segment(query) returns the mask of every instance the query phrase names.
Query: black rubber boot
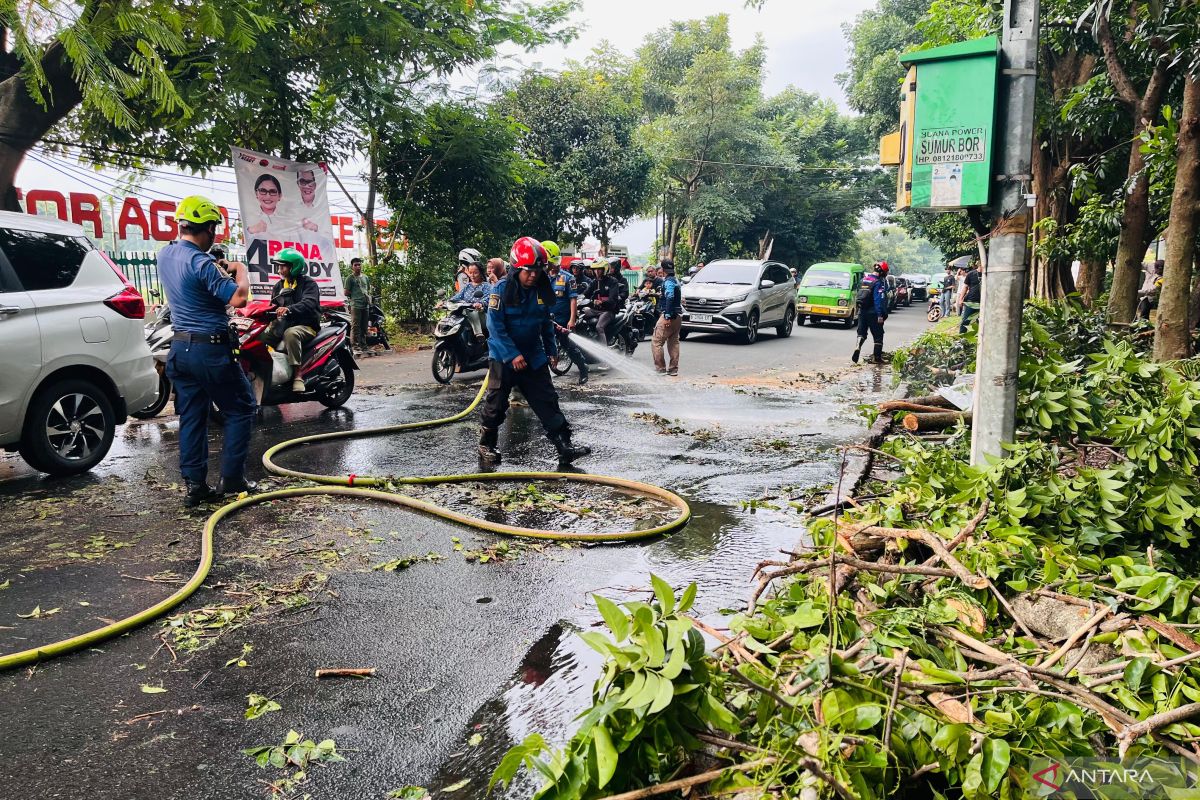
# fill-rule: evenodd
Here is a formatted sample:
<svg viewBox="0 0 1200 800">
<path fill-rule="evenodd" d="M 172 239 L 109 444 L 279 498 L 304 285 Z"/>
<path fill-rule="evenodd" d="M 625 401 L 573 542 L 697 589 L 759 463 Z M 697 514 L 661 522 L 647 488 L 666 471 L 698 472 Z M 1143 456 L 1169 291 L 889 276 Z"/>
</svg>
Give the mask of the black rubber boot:
<svg viewBox="0 0 1200 800">
<path fill-rule="evenodd" d="M 859 337 L 857 343 L 856 347 L 852 354 L 851 359 L 853 363 L 858 364 L 862 347 L 866 340 L 866 337 Z"/>
<path fill-rule="evenodd" d="M 579 374 L 578 385 L 584 385 L 588 383 L 589 379 L 589 370 L 585 362 L 579 365 Z"/>
<path fill-rule="evenodd" d="M 240 494 L 244 492 L 251 493 L 257 490 L 258 486 L 257 482 L 247 480 L 244 476 L 240 478 L 221 478 L 217 491 L 220 495 Z"/>
<path fill-rule="evenodd" d="M 883 351 L 883 343 L 876 343 L 874 346 L 874 350 L 872 359 L 875 364 L 884 364 Z"/>
<path fill-rule="evenodd" d="M 560 463 L 568 464 L 577 459 L 591 454 L 591 448 L 579 445 L 573 445 L 571 439 L 571 434 L 568 429 L 550 437 L 558 453 Z"/>
<path fill-rule="evenodd" d="M 218 492 L 216 491 L 205 482 L 197 482 L 186 480 L 185 485 L 187 490 L 184 501 L 185 507 L 192 508 L 211 500 L 219 496 Z"/>
<path fill-rule="evenodd" d="M 480 431 L 480 437 L 478 449 L 480 461 L 486 465 L 498 465 L 502 459 L 501 453 L 497 450 L 498 436 L 498 429 L 492 428 L 482 427 Z"/>
</svg>

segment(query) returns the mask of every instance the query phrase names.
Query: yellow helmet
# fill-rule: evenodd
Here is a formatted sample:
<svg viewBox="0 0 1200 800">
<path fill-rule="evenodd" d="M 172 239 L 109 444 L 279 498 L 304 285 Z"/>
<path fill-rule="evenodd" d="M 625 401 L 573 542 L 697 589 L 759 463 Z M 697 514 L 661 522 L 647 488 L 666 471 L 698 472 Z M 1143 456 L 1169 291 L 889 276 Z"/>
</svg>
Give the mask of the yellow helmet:
<svg viewBox="0 0 1200 800">
<path fill-rule="evenodd" d="M 556 266 L 561 265 L 561 260 L 560 249 L 556 242 L 549 240 L 541 242 L 542 247 L 546 250 L 548 262 Z"/>
<path fill-rule="evenodd" d="M 223 218 L 219 208 L 214 202 L 205 197 L 198 195 L 194 195 L 183 198 L 179 203 L 175 213 L 175 220 L 201 225 L 210 222 L 222 222 Z"/>
</svg>

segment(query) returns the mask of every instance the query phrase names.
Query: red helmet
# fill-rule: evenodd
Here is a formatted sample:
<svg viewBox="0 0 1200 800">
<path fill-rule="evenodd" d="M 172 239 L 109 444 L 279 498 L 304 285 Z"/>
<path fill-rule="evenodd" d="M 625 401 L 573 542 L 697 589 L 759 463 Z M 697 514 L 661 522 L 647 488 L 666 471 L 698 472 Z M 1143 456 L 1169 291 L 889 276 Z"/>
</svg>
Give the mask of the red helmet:
<svg viewBox="0 0 1200 800">
<path fill-rule="evenodd" d="M 544 269 L 549 261 L 547 252 L 540 242 L 532 237 L 524 236 L 515 241 L 510 252 L 510 261 L 513 268 L 518 269 Z"/>
<path fill-rule="evenodd" d="M 882 261 L 875 264 L 875 268 L 879 270 L 880 272 L 885 273 L 889 272 L 889 267 L 886 261 Z"/>
</svg>

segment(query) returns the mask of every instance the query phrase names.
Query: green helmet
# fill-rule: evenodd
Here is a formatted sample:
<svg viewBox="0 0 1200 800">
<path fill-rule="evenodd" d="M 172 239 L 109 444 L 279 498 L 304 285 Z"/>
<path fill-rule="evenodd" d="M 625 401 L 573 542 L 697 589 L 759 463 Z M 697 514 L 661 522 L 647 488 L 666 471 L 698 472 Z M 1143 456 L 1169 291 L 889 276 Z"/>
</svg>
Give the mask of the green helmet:
<svg viewBox="0 0 1200 800">
<path fill-rule="evenodd" d="M 287 266 L 289 269 L 289 275 L 304 274 L 307 270 L 307 261 L 301 253 L 293 248 L 286 248 L 278 252 L 271 260 L 271 263 L 276 266 Z"/>
<path fill-rule="evenodd" d="M 196 224 L 203 224 L 211 222 L 222 222 L 223 218 L 219 208 L 214 202 L 205 197 L 198 195 L 193 195 L 184 198 L 179 202 L 175 214 L 175 220 Z"/>
<path fill-rule="evenodd" d="M 542 247 L 546 250 L 548 262 L 556 266 L 561 265 L 561 258 L 560 249 L 556 242 L 548 240 L 541 242 Z"/>
</svg>

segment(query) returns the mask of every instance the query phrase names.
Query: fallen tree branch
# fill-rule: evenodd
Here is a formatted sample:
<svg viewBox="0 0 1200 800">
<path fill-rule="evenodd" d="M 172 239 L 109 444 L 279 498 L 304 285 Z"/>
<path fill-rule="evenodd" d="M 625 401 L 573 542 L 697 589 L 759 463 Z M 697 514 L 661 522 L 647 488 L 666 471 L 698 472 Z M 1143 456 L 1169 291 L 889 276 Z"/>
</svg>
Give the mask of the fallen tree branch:
<svg viewBox="0 0 1200 800">
<path fill-rule="evenodd" d="M 710 782 L 730 771 L 738 771 L 745 772 L 769 765 L 778 760 L 774 756 L 763 759 L 709 771 L 685 778 L 670 781 L 652 786 L 608 796 L 600 800 L 638 800 Z M 853 799 L 852 794 L 838 795 Z"/>
<path fill-rule="evenodd" d="M 943 430 L 956 425 L 960 422 L 970 425 L 973 419 L 972 411 L 943 411 L 935 413 L 909 413 L 902 419 L 902 427 L 906 430 L 912 432 Z"/>
<path fill-rule="evenodd" d="M 1098 611 L 1071 634 L 1058 649 L 1048 656 L 1037 666 L 1041 669 L 1049 669 L 1059 662 L 1078 642 L 1111 613 L 1112 609 L 1106 605 Z"/>
<path fill-rule="evenodd" d="M 893 539 L 905 539 L 921 543 L 932 549 L 940 561 L 948 567 L 961 582 L 974 589 L 986 589 L 988 584 L 987 579 L 973 573 L 965 568 L 949 551 L 944 540 L 935 533 L 922 529 L 905 529 L 875 526 L 864 528 L 863 533 Z"/>
</svg>

